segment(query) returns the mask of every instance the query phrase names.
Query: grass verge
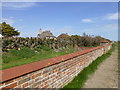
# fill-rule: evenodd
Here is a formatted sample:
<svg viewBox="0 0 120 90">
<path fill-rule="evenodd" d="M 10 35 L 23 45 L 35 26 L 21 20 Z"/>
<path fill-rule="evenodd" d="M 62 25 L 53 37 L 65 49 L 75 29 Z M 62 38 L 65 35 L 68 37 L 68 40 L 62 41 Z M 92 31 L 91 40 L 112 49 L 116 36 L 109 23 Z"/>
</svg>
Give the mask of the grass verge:
<svg viewBox="0 0 120 90">
<path fill-rule="evenodd" d="M 85 82 L 88 78 L 89 75 L 94 73 L 98 67 L 99 64 L 103 61 L 110 56 L 115 49 L 116 44 L 113 44 L 112 47 L 112 49 L 111 49 L 105 54 L 100 57 L 99 57 L 94 61 L 87 67 L 78 74 L 78 76 L 77 76 L 68 84 L 63 88 L 61 89 L 64 90 L 67 88 L 82 88 Z"/>
<path fill-rule="evenodd" d="M 41 48 L 37 48 L 37 50 L 32 50 L 28 48 L 24 48 L 21 50 L 20 51 L 16 50 L 12 50 L 6 53 L 3 53 L 2 57 L 3 61 L 2 65 L 2 69 L 6 69 L 22 65 L 27 64 L 38 61 L 46 59 L 55 57 L 60 56 L 67 54 L 69 54 L 77 51 L 75 48 L 71 47 L 63 49 L 57 52 L 53 51 L 55 50 L 50 49 L 47 47 L 39 47 Z"/>
</svg>

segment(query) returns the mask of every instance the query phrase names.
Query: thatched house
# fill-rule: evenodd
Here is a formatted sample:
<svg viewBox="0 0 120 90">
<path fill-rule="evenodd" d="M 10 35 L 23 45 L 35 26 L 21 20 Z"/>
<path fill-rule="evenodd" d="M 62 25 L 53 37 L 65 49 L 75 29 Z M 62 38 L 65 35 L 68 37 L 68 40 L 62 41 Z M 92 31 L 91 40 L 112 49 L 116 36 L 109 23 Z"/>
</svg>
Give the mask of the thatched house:
<svg viewBox="0 0 120 90">
<path fill-rule="evenodd" d="M 100 41 L 100 45 L 104 45 L 112 43 L 112 41 L 106 40 L 105 39 Z"/>
<path fill-rule="evenodd" d="M 56 37 L 48 30 L 42 32 L 42 30 L 41 28 L 37 37 L 43 39 L 55 39 Z"/>
<path fill-rule="evenodd" d="M 62 33 L 64 34 L 60 34 L 57 38 L 57 39 L 69 37 L 70 36 L 66 33 L 67 34 Z"/>
</svg>

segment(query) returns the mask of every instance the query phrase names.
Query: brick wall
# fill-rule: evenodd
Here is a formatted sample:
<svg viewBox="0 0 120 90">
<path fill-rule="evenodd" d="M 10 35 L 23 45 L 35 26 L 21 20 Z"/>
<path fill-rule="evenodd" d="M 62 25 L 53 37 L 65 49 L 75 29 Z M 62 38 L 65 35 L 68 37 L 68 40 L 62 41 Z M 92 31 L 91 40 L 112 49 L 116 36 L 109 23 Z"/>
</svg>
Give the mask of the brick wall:
<svg viewBox="0 0 120 90">
<path fill-rule="evenodd" d="M 81 71 L 91 63 L 98 57 L 102 55 L 111 48 L 111 46 L 110 44 L 106 46 L 101 46 L 86 50 L 79 52 L 74 53 L 66 55 L 53 58 L 41 61 L 36 62 L 34 63 L 23 65 L 16 67 L 3 70 L 2 71 L 2 83 L 0 86 L 2 88 L 61 88 L 65 86 L 67 84 L 74 79 L 75 75 L 76 77 L 80 71 Z"/>
</svg>

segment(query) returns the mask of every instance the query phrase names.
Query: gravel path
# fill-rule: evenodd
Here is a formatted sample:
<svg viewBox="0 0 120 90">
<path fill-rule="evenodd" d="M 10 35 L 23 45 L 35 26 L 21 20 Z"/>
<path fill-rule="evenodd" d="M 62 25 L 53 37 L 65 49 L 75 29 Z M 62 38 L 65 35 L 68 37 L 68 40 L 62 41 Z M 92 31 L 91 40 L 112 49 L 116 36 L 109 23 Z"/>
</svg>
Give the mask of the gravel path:
<svg viewBox="0 0 120 90">
<path fill-rule="evenodd" d="M 118 50 L 116 49 L 109 58 L 108 58 L 100 64 L 98 68 L 94 74 L 89 76 L 89 78 L 86 82 L 83 88 L 118 88 Z"/>
</svg>

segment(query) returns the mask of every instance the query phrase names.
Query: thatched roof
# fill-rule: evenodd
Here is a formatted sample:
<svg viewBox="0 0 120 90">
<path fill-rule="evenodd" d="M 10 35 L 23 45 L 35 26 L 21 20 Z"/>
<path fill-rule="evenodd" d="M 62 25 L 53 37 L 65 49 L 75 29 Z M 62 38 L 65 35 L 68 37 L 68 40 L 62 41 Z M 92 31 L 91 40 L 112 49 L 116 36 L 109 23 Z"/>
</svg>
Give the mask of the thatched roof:
<svg viewBox="0 0 120 90">
<path fill-rule="evenodd" d="M 104 43 L 112 42 L 113 41 L 106 40 L 102 40 L 99 42 Z"/>
<path fill-rule="evenodd" d="M 69 37 L 69 35 L 65 34 L 60 34 L 57 38 Z"/>
</svg>

